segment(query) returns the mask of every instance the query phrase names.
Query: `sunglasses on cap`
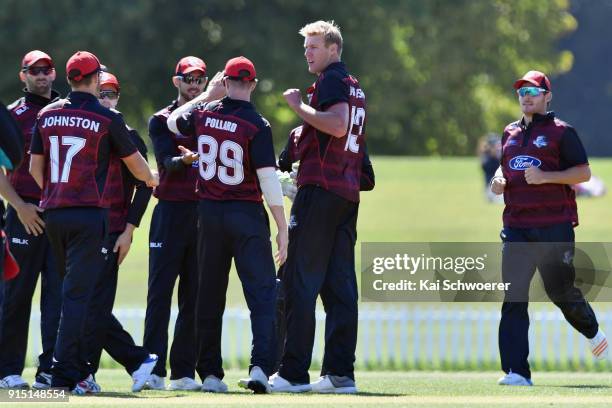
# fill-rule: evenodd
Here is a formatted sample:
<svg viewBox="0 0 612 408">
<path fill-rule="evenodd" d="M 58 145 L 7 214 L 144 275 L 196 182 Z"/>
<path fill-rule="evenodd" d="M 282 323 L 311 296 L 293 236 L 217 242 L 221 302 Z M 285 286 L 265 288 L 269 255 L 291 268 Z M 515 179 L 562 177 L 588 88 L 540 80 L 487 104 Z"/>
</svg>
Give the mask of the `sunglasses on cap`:
<svg viewBox="0 0 612 408">
<path fill-rule="evenodd" d="M 207 78 L 208 77 L 202 76 L 197 77 L 190 75 L 178 75 L 181 80 L 182 81 L 187 84 L 194 84 L 199 85 L 203 83 Z"/>
<path fill-rule="evenodd" d="M 26 72 L 33 76 L 35 76 L 41 73 L 45 75 L 49 75 L 52 71 L 53 72 L 54 68 L 50 66 L 39 66 L 35 67 L 26 67 L 21 70 L 24 72 Z"/>
<path fill-rule="evenodd" d="M 527 96 L 537 97 L 548 92 L 547 90 L 542 88 L 536 87 L 522 87 L 517 90 L 518 95 L 522 97 Z"/>
<path fill-rule="evenodd" d="M 119 92 L 110 90 L 99 91 L 99 99 L 103 99 L 107 98 L 112 99 L 117 99 L 119 96 Z"/>
</svg>

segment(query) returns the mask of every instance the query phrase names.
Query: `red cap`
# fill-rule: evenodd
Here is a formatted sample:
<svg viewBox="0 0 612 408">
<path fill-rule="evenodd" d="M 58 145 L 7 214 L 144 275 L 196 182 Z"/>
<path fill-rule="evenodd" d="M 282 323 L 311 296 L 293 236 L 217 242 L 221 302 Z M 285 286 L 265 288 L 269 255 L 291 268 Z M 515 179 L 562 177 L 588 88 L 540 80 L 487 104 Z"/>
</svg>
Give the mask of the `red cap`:
<svg viewBox="0 0 612 408">
<path fill-rule="evenodd" d="M 84 77 L 100 70 L 101 69 L 101 65 L 97 57 L 93 54 L 87 51 L 77 51 L 67 62 L 66 67 L 66 71 L 69 79 L 76 81 L 81 81 Z"/>
<path fill-rule="evenodd" d="M 23 57 L 22 62 L 22 68 L 27 68 L 32 65 L 41 60 L 46 60 L 52 67 L 54 66 L 52 58 L 44 52 L 39 50 L 34 50 L 29 52 Z"/>
<path fill-rule="evenodd" d="M 120 86 L 116 76 L 108 72 L 102 72 L 100 78 L 100 86 L 106 85 L 110 85 L 114 87 L 118 93 L 120 90 Z"/>
<path fill-rule="evenodd" d="M 227 61 L 224 71 L 224 76 L 232 78 L 240 79 L 244 81 L 253 81 L 256 77 L 256 71 L 254 66 L 252 62 L 248 59 L 242 56 L 231 59 Z"/>
<path fill-rule="evenodd" d="M 514 84 L 514 89 L 519 89 L 525 83 L 551 91 L 551 84 L 547 76 L 543 73 L 539 71 L 529 71 L 521 78 L 517 80 Z"/>
<path fill-rule="evenodd" d="M 204 76 L 206 73 L 206 65 L 202 59 L 192 56 L 183 57 L 176 65 L 175 75 L 183 75 L 188 74 L 195 71 L 201 71 Z"/>
</svg>

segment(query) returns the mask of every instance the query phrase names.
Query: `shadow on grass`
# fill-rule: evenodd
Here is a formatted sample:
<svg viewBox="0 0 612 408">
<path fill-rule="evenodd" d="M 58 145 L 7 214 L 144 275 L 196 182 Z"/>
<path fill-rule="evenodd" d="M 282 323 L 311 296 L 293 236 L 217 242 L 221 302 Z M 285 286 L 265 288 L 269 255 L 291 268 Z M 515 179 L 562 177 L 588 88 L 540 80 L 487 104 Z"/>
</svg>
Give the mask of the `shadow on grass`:
<svg viewBox="0 0 612 408">
<path fill-rule="evenodd" d="M 611 386 L 605 385 L 548 385 L 545 387 L 556 388 L 560 388 L 579 389 L 608 389 L 612 388 Z"/>
<path fill-rule="evenodd" d="M 368 397 L 399 397 L 408 395 L 410 394 L 396 393 L 391 393 L 371 392 L 361 392 L 361 391 L 356 394 L 352 394 L 354 395 Z M 314 395 L 316 394 L 308 393 L 310 395 Z M 338 394 L 336 395 L 340 395 L 342 394 Z"/>
<path fill-rule="evenodd" d="M 168 399 L 186 397 L 190 397 L 196 395 L 216 395 L 213 393 L 209 393 L 198 391 L 188 392 L 182 391 L 179 393 L 175 392 L 171 393 L 160 392 L 153 394 L 145 391 L 141 393 L 123 392 L 102 392 L 98 394 L 90 396 L 88 397 L 117 398 L 146 399 L 151 398 Z M 231 391 L 217 395 L 252 395 L 248 393 L 237 391 Z"/>
</svg>

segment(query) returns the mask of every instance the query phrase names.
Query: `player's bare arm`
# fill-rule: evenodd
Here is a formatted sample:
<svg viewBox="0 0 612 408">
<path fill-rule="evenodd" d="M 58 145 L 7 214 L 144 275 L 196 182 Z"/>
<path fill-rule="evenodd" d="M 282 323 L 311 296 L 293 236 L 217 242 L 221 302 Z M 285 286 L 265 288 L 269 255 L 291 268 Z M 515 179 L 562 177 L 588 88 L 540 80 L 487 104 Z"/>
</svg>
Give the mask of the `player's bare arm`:
<svg viewBox="0 0 612 408">
<path fill-rule="evenodd" d="M 325 111 L 318 111 L 312 107 L 304 103 L 299 89 L 288 89 L 283 95 L 291 109 L 306 122 L 321 131 L 338 138 L 343 137 L 347 132 L 349 121 L 349 105 L 345 102 L 338 103 L 330 107 Z"/>
<path fill-rule="evenodd" d="M 36 236 L 42 234 L 45 225 L 38 213 L 43 212 L 43 209 L 33 204 L 23 201 L 12 186 L 3 170 L 0 170 L 0 195 L 5 198 L 16 211 L 19 219 L 23 225 L 27 233 Z"/>
<path fill-rule="evenodd" d="M 504 178 L 501 166 L 497 169 L 497 170 L 493 178 L 492 177 L 490 188 L 493 193 L 498 195 L 503 194 L 506 184 L 506 179 Z"/>
<path fill-rule="evenodd" d="M 159 183 L 159 176 L 156 171 L 150 168 L 140 152 L 136 151 L 136 152 L 126 157 L 122 158 L 122 160 L 126 165 L 130 171 L 137 179 L 142 181 L 146 183 L 148 187 L 156 187 Z"/>
<path fill-rule="evenodd" d="M 169 130 L 176 134 L 180 133 L 177 127 L 176 122 L 179 117 L 190 112 L 200 103 L 205 103 L 220 99 L 225 95 L 225 88 L 222 81 L 223 77 L 223 72 L 217 72 L 208 85 L 207 90 L 192 100 L 187 102 L 172 112 L 167 121 L 167 123 Z"/>
<path fill-rule="evenodd" d="M 565 184 L 572 185 L 582 183 L 590 180 L 591 176 L 590 165 L 581 165 L 579 166 L 575 166 L 562 171 L 544 171 L 536 167 L 530 167 L 525 170 L 525 179 L 528 184 Z"/>
<path fill-rule="evenodd" d="M 282 189 L 275 168 L 271 167 L 257 168 L 257 175 L 265 200 L 269 207 L 277 226 L 278 231 L 276 239 L 278 251 L 274 257 L 280 266 L 285 262 L 287 256 L 288 240 L 288 228 L 284 212 L 283 197 Z"/>
<path fill-rule="evenodd" d="M 133 237 L 133 233 L 136 228 L 136 226 L 130 223 L 127 223 L 124 231 L 118 237 L 112 252 L 119 253 L 118 260 L 118 265 L 122 265 L 121 264 L 127 255 L 130 249 Z"/>
</svg>

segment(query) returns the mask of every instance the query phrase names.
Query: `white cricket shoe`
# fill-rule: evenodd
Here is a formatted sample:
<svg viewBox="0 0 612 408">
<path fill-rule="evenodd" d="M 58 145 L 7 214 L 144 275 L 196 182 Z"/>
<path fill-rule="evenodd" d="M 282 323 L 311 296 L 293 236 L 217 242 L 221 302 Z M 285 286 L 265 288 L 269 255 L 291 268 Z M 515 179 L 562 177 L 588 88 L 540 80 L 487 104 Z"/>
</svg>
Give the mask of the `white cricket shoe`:
<svg viewBox="0 0 612 408">
<path fill-rule="evenodd" d="M 133 372 L 132 375 L 133 384 L 132 387 L 132 392 L 140 392 L 144 387 L 146 382 L 149 380 L 151 373 L 155 366 L 158 360 L 158 356 L 155 354 L 150 354 L 141 364 L 138 369 Z"/>
<path fill-rule="evenodd" d="M 532 386 L 533 384 L 531 380 L 510 371 L 509 373 L 502 377 L 498 381 L 498 385 L 519 386 Z"/>
<path fill-rule="evenodd" d="M 357 394 L 357 388 L 354 380 L 346 376 L 325 375 L 321 377 L 316 381 L 310 384 L 312 392 L 316 393 L 333 394 Z"/>
<path fill-rule="evenodd" d="M 270 387 L 272 393 L 279 392 L 296 393 L 300 393 L 307 392 L 311 391 L 311 384 L 295 384 L 290 382 L 282 377 L 278 373 L 274 373 L 269 379 L 269 383 Z"/>
<path fill-rule="evenodd" d="M 220 379 L 213 375 L 208 375 L 202 383 L 201 390 L 205 392 L 220 393 L 224 393 L 228 391 L 227 385 Z"/>
<path fill-rule="evenodd" d="M 188 377 L 184 377 L 179 379 L 174 380 L 170 380 L 170 383 L 167 390 L 179 391 L 177 390 L 186 391 L 190 391 L 201 390 L 202 385 L 198 383 L 195 379 Z"/>
<path fill-rule="evenodd" d="M 35 376 L 35 381 L 32 385 L 32 388 L 37 389 L 48 389 L 51 387 L 52 375 L 49 373 L 45 372 L 41 372 Z"/>
<path fill-rule="evenodd" d="M 158 376 L 155 374 L 151 374 L 146 382 L 144 387 L 143 388 L 143 389 L 154 390 L 164 390 L 166 389 L 165 382 L 165 378 L 163 377 Z"/>
<path fill-rule="evenodd" d="M 603 360 L 607 358 L 609 353 L 608 343 L 605 334 L 602 330 L 598 330 L 598 331 L 594 338 L 590 339 L 589 340 L 591 348 L 591 352 L 596 360 Z"/>
<path fill-rule="evenodd" d="M 263 394 L 271 392 L 271 388 L 268 382 L 268 377 L 266 376 L 261 368 L 257 366 L 253 366 L 250 371 L 249 378 L 239 380 L 238 385 L 242 388 L 248 389 L 252 390 L 255 394 Z"/>
<path fill-rule="evenodd" d="M 0 388 L 9 389 L 25 389 L 29 388 L 29 384 L 19 375 L 9 375 L 0 380 Z"/>
<path fill-rule="evenodd" d="M 75 395 L 96 394 L 101 392 L 101 388 L 96 382 L 91 374 L 83 380 L 77 383 L 75 387 L 72 392 Z"/>
</svg>

